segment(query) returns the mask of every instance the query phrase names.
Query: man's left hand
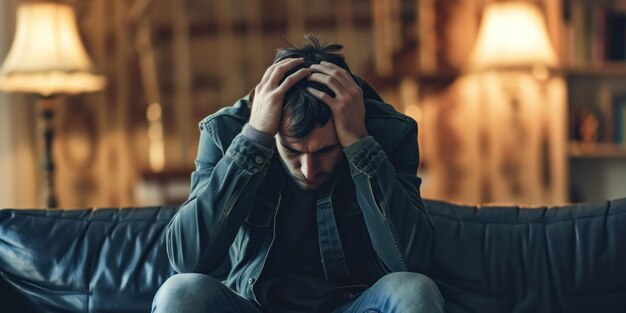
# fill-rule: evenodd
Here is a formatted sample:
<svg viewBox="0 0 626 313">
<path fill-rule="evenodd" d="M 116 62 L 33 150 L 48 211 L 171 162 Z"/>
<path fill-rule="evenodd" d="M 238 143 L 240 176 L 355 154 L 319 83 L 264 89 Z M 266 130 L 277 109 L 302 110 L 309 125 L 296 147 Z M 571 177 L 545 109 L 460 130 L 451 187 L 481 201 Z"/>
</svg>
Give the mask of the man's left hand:
<svg viewBox="0 0 626 313">
<path fill-rule="evenodd" d="M 334 98 L 322 91 L 312 88 L 307 89 L 311 94 L 326 104 L 330 108 L 338 139 L 342 147 L 346 147 L 363 138 L 368 135 L 365 125 L 365 109 L 362 90 L 353 78 L 348 71 L 332 63 L 323 61 L 323 62 L 309 66 L 314 72 L 308 78 L 308 79 L 325 85 L 335 93 Z"/>
</svg>

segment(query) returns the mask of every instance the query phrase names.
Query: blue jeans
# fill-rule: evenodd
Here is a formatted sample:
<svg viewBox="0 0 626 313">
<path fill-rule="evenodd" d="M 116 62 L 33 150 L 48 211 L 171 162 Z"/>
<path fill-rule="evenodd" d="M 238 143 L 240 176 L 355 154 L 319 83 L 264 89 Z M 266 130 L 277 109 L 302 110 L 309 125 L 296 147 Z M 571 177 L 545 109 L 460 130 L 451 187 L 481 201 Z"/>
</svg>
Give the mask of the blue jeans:
<svg viewBox="0 0 626 313">
<path fill-rule="evenodd" d="M 390 313 L 400 313 L 425 312 L 429 313 L 444 312 L 444 301 L 435 283 L 427 277 L 421 274 L 409 272 L 397 272 L 386 275 L 356 298 L 343 304 L 333 311 L 333 313 L 369 313 L 373 312 Z M 152 313 L 165 312 L 171 313 L 180 312 L 260 313 L 264 310 L 250 300 L 242 297 L 212 277 L 200 274 L 178 274 L 169 278 L 161 287 L 154 298 Z"/>
</svg>

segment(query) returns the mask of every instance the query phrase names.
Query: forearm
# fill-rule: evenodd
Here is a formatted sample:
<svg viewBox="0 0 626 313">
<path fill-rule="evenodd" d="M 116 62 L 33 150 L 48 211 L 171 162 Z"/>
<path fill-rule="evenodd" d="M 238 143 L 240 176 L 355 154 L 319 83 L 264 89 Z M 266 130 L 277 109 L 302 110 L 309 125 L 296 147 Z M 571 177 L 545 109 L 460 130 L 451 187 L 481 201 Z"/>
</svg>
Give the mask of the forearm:
<svg viewBox="0 0 626 313">
<path fill-rule="evenodd" d="M 210 272 L 219 266 L 224 259 L 240 227 L 252 208 L 254 196 L 258 187 L 264 179 L 269 159 L 273 155 L 273 150 L 260 147 L 240 134 L 234 141 L 215 165 L 198 163 L 196 170 L 193 174 L 194 185 L 190 196 L 170 223 L 167 230 L 167 251 L 172 265 L 179 272 Z M 213 149 L 209 152 L 213 153 L 218 149 Z"/>
<path fill-rule="evenodd" d="M 371 137 L 367 137 L 344 149 L 349 161 L 352 177 L 356 187 L 357 199 L 362 210 L 374 249 L 382 262 L 390 272 L 401 271 L 411 271 L 422 272 L 428 269 L 432 260 L 436 237 L 434 229 L 419 193 L 420 180 L 416 175 L 419 158 L 417 151 L 416 141 L 410 144 L 414 137 L 410 136 L 403 141 L 407 141 L 400 145 L 401 149 L 408 149 L 415 146 L 415 153 L 409 152 L 395 168 L 378 143 Z"/>
</svg>

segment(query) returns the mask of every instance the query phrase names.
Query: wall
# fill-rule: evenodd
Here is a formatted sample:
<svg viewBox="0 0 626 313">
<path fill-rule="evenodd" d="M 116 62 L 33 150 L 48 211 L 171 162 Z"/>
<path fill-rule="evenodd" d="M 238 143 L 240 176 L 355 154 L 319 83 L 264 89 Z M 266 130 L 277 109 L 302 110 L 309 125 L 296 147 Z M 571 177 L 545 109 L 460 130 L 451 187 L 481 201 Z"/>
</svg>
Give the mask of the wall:
<svg viewBox="0 0 626 313">
<path fill-rule="evenodd" d="M 39 174 L 36 149 L 35 125 L 36 120 L 34 107 L 29 98 L 22 95 L 10 95 L 0 92 L 0 207 L 37 207 L 42 204 L 39 200 L 37 178 Z M 3 60 L 10 46 L 13 35 L 14 21 L 15 1 L 1 1 L 0 6 L 0 60 Z"/>
<path fill-rule="evenodd" d="M 223 107 L 230 105 L 257 84 L 265 69 L 272 62 L 276 48 L 288 46 L 283 37 L 296 44 L 301 44 L 303 34 L 311 32 L 328 42 L 346 43 L 345 54 L 352 69 L 363 76 L 372 70 L 376 42 L 372 30 L 375 24 L 372 12 L 373 2 L 365 0 L 319 0 L 314 7 L 305 7 L 305 1 L 257 0 L 224 1 L 218 0 L 165 0 L 157 1 L 92 0 L 76 2 L 78 21 L 85 45 L 97 69 L 109 79 L 105 90 L 93 94 L 65 97 L 58 106 L 56 148 L 59 203 L 63 207 L 100 206 L 125 206 L 183 202 L 177 197 L 169 197 L 166 188 L 147 195 L 141 189 L 154 183 L 188 182 L 194 163 L 199 135 L 198 121 Z M 162 140 L 164 168 L 158 171 L 151 165 L 152 137 L 156 133 Z M 406 22 L 415 16 L 412 0 L 404 0 L 406 15 L 402 20 Z M 149 109 L 156 102 L 159 108 L 153 122 L 149 116 Z M 352 10 L 341 9 L 345 4 L 352 4 Z M 149 3 L 146 8 L 137 7 L 137 3 Z M 396 23 L 401 19 L 388 18 Z"/>
</svg>

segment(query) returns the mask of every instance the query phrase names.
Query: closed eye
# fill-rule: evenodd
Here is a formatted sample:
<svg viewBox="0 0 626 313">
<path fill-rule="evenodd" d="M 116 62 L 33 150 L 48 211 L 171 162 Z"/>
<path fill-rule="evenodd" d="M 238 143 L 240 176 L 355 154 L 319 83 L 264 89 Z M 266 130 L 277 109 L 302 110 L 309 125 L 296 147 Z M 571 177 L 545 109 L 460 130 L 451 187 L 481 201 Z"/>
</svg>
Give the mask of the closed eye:
<svg viewBox="0 0 626 313">
<path fill-rule="evenodd" d="M 321 149 L 317 151 L 316 152 L 316 153 L 320 153 L 324 154 L 332 152 L 338 147 L 338 145 L 334 145 L 332 146 L 331 146 Z"/>
<path fill-rule="evenodd" d="M 340 146 L 341 145 L 337 143 L 320 149 L 313 152 L 313 153 L 318 154 L 324 154 L 332 152 Z M 298 155 L 304 153 L 302 152 L 294 149 L 290 147 L 281 141 L 280 144 L 284 147 L 288 154 L 293 155 Z"/>
<path fill-rule="evenodd" d="M 285 148 L 289 154 L 296 155 L 302 153 L 299 151 L 294 149 L 288 148 L 290 147 L 285 147 Z"/>
</svg>

